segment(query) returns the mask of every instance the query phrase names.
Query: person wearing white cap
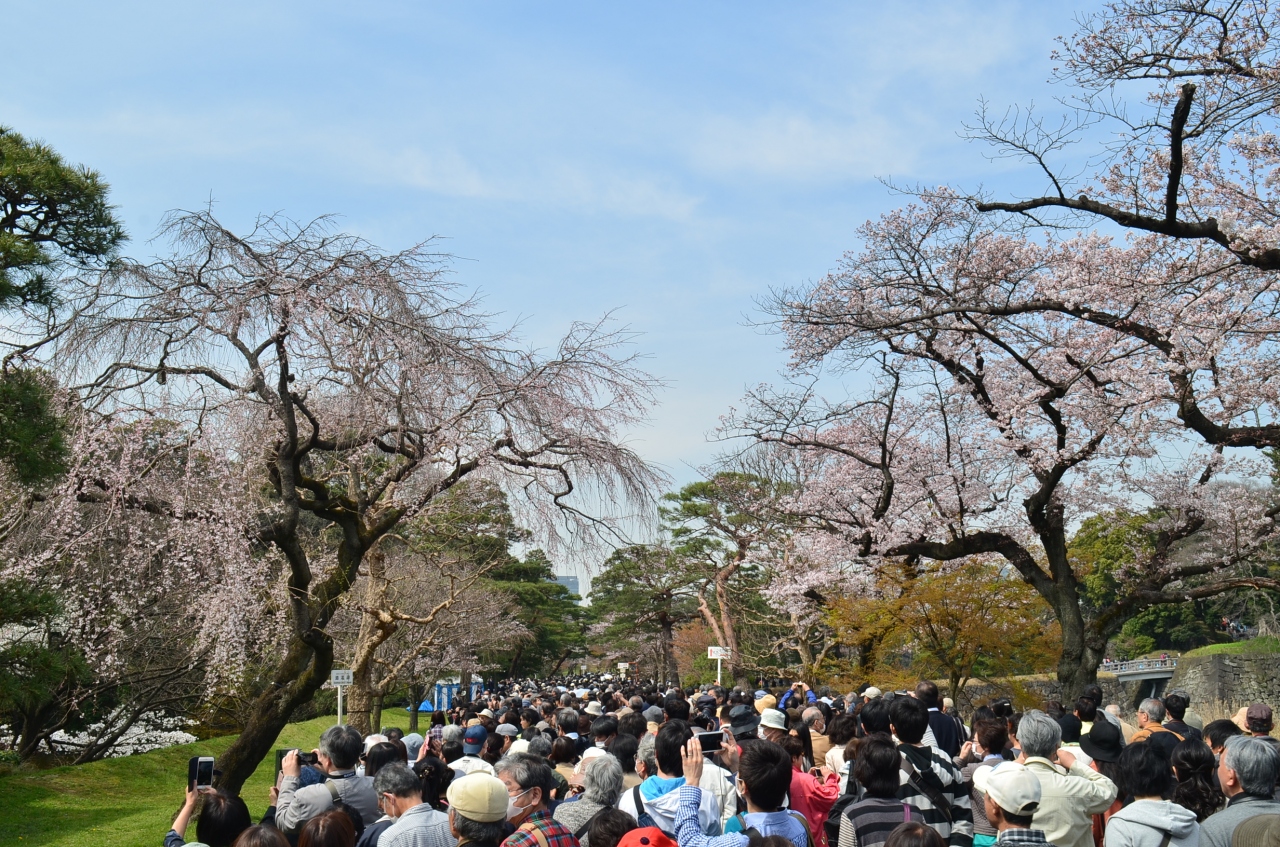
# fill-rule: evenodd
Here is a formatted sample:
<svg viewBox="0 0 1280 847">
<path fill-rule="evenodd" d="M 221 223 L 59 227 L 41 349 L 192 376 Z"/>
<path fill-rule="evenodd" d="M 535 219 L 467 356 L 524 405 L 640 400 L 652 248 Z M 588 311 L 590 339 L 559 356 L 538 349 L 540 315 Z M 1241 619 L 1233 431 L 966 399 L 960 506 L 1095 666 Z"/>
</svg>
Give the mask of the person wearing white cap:
<svg viewBox="0 0 1280 847">
<path fill-rule="evenodd" d="M 767 740 L 777 743 L 788 734 L 787 717 L 785 713 L 777 709 L 767 708 L 762 711 L 760 720 L 761 736 Z"/>
<path fill-rule="evenodd" d="M 475 773 L 454 781 L 447 790 L 446 795 L 449 803 L 448 820 L 450 832 L 457 841 L 475 847 L 496 847 L 505 837 L 507 828 L 506 821 L 509 797 L 506 785 L 496 777 L 481 773 Z"/>
<path fill-rule="evenodd" d="M 1025 713 L 1018 726 L 1017 739 L 1021 747 L 1020 761 L 1037 777 L 1041 787 L 1041 803 L 1035 814 L 1035 826 L 1044 831 L 1046 838 L 1060 847 L 1093 847 L 1092 816 L 1106 811 L 1117 798 L 1117 786 L 1108 777 L 1086 766 L 1066 749 L 1061 749 L 1061 725 L 1042 711 L 1030 710 Z"/>
<path fill-rule="evenodd" d="M 996 845 L 1049 845 L 1043 830 L 1032 828 L 1033 818 L 1041 802 L 1041 787 L 1038 778 L 1026 766 L 1016 762 L 1006 762 L 994 767 L 982 767 L 973 772 L 974 786 L 984 797 L 984 809 L 986 816 L 997 832 Z"/>
</svg>

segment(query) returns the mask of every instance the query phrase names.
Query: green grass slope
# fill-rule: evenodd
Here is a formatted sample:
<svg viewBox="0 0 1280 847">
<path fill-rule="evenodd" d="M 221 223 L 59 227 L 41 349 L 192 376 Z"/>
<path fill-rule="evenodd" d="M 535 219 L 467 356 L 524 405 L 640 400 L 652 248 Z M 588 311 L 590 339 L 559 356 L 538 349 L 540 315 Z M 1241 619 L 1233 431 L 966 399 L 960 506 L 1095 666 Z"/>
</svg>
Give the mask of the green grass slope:
<svg viewBox="0 0 1280 847">
<path fill-rule="evenodd" d="M 1273 636 L 1260 636 L 1255 638 L 1241 641 L 1208 645 L 1190 650 L 1182 655 L 1190 657 L 1212 655 L 1240 655 L 1280 653 L 1280 639 Z"/>
<path fill-rule="evenodd" d="M 188 759 L 197 755 L 216 757 L 229 747 L 235 736 L 227 736 L 127 757 L 37 771 L 20 770 L 0 778 L 0 845 L 37 845 L 53 847 L 159 847 L 184 799 Z M 267 756 L 241 791 L 255 821 L 264 813 L 268 805 L 268 792 L 274 781 L 274 756 Z M 275 746 L 314 749 L 322 732 L 335 721 L 332 716 L 286 726 Z M 384 724 L 407 727 L 407 716 L 402 710 L 384 713 Z M 189 839 L 195 840 L 194 822 L 186 834 Z"/>
</svg>

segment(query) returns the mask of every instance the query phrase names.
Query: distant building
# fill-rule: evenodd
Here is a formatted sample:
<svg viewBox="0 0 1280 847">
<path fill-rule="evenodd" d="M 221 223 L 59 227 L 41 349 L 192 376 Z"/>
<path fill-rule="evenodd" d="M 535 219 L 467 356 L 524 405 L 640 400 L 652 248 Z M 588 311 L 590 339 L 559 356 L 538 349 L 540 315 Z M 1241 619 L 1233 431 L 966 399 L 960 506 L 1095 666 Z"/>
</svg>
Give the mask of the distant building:
<svg viewBox="0 0 1280 847">
<path fill-rule="evenodd" d="M 581 597 L 579 590 L 579 578 L 575 575 L 557 575 L 553 578 L 556 583 L 565 587 L 572 593 Z"/>
</svg>

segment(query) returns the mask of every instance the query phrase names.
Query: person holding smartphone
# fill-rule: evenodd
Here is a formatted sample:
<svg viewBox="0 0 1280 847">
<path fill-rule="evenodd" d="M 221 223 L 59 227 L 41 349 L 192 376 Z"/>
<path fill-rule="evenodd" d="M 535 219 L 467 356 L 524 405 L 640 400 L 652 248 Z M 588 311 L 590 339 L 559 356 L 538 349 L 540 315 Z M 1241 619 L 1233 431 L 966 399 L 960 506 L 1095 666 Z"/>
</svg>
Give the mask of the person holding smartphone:
<svg viewBox="0 0 1280 847">
<path fill-rule="evenodd" d="M 164 840 L 164 847 L 179 847 L 187 843 L 185 835 L 191 819 L 199 807 L 200 812 L 197 824 L 197 843 L 215 847 L 229 847 L 242 832 L 250 827 L 253 823 L 246 805 L 241 797 L 228 795 L 210 788 L 197 788 L 189 783 L 184 804 Z"/>
</svg>

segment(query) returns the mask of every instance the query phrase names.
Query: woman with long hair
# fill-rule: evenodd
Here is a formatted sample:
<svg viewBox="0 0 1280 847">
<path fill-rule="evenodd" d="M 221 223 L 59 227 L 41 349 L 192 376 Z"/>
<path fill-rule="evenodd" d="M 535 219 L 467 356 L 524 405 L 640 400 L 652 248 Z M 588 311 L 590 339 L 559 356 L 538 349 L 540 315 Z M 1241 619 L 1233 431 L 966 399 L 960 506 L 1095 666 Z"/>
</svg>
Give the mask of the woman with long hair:
<svg viewBox="0 0 1280 847">
<path fill-rule="evenodd" d="M 1226 798 L 1214 782 L 1215 759 L 1213 754 L 1206 744 L 1190 737 L 1175 745 L 1171 758 L 1171 762 L 1177 781 L 1173 796 L 1173 801 L 1195 813 L 1198 822 L 1202 822 L 1208 817 L 1222 808 Z"/>
</svg>

